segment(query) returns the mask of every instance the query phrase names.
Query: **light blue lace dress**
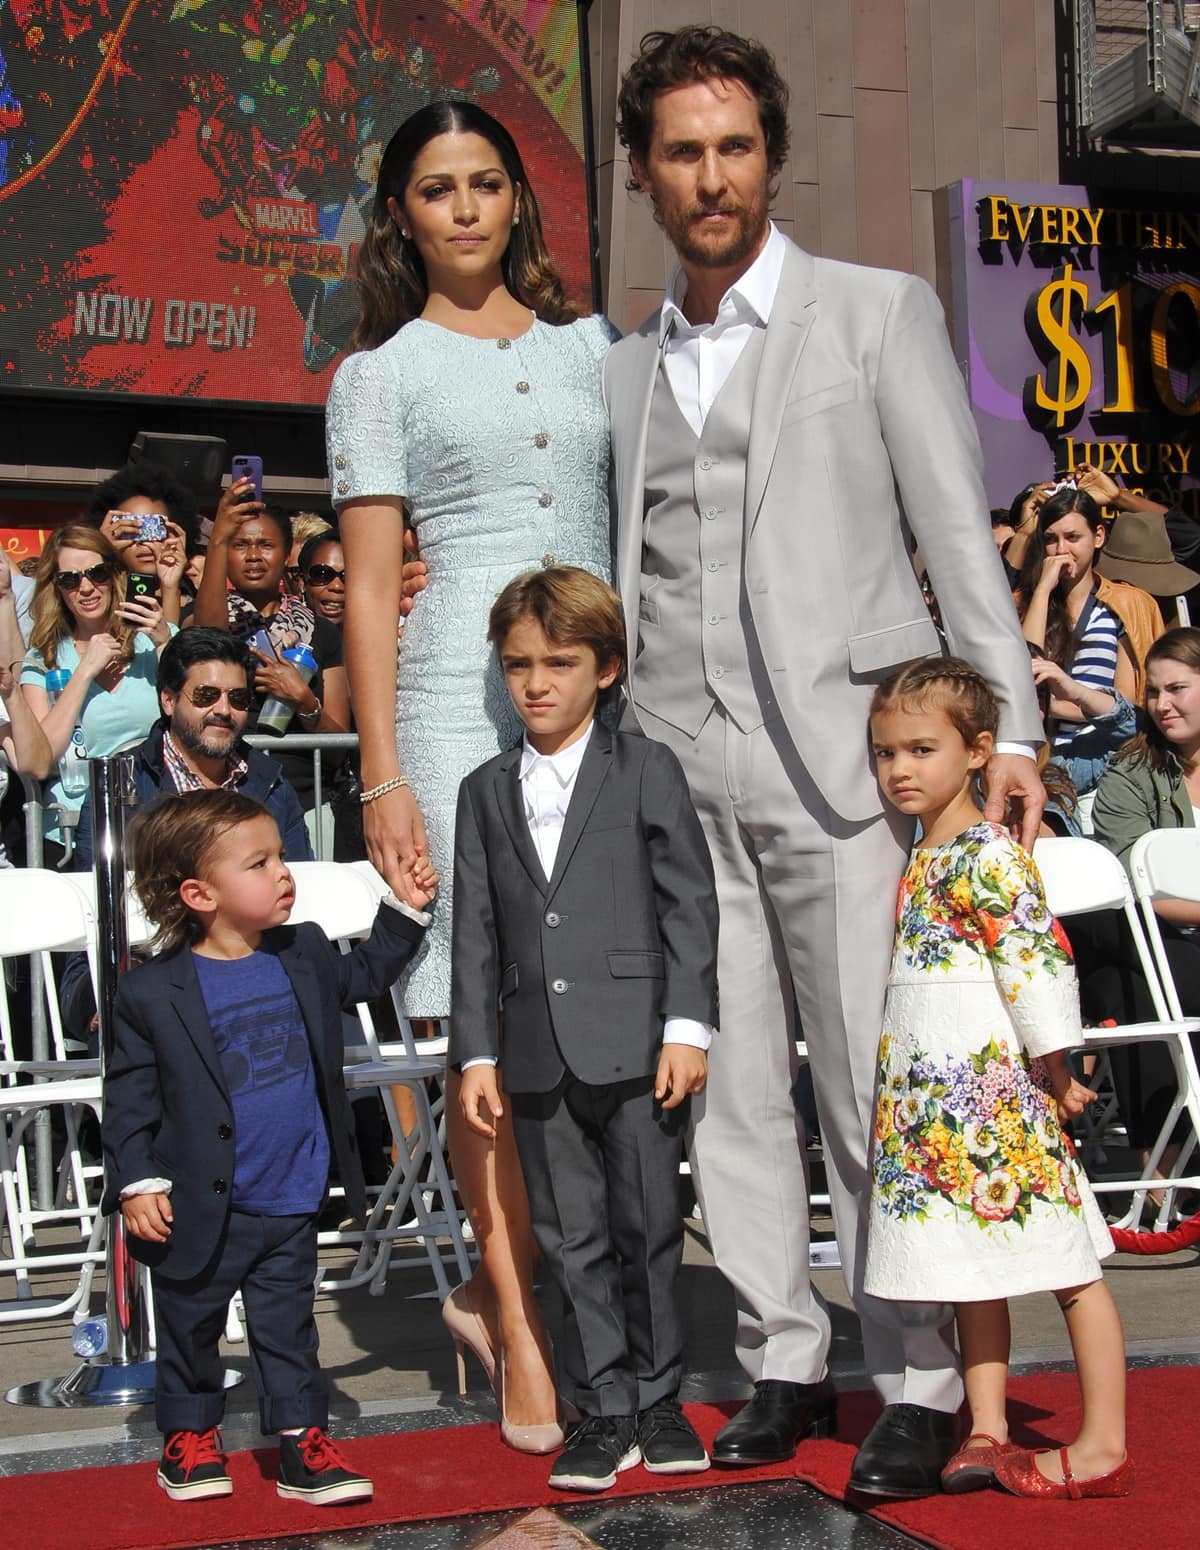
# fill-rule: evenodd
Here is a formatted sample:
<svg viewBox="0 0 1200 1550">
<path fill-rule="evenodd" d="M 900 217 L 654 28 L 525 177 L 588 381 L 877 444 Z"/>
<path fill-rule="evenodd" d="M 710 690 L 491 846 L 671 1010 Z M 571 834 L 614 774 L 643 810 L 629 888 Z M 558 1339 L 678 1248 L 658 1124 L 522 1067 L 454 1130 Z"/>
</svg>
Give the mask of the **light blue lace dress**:
<svg viewBox="0 0 1200 1550">
<path fill-rule="evenodd" d="M 554 561 L 582 566 L 608 580 L 611 574 L 608 508 L 609 430 L 600 390 L 600 363 L 617 332 L 598 315 L 558 328 L 536 320 L 525 335 L 509 340 L 474 340 L 418 318 L 379 348 L 347 357 L 335 375 L 327 407 L 327 445 L 334 506 L 374 496 L 403 497 L 430 577 L 405 625 L 400 644 L 397 683 L 397 751 L 429 832 L 431 858 L 442 879 L 432 926 L 404 982 L 405 1011 L 413 1017 L 444 1017 L 450 1012 L 450 960 L 454 823 L 459 782 L 469 771 L 518 740 L 522 730 L 486 637 L 489 609 L 506 582 L 526 570 Z"/>
</svg>

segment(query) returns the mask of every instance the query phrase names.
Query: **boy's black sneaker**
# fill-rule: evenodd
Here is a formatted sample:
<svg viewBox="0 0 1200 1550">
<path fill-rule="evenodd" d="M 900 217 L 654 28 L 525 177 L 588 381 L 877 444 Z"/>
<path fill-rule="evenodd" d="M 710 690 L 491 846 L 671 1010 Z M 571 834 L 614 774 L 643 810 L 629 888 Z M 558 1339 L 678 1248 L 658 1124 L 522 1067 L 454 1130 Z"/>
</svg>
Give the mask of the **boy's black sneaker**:
<svg viewBox="0 0 1200 1550">
<path fill-rule="evenodd" d="M 710 1458 L 695 1430 L 685 1417 L 677 1400 L 667 1398 L 639 1413 L 637 1439 L 644 1467 L 650 1472 L 661 1474 L 681 1474 L 702 1472 L 710 1468 Z"/>
<path fill-rule="evenodd" d="M 614 1484 L 618 1473 L 636 1465 L 639 1459 L 637 1418 L 630 1416 L 614 1417 L 588 1416 L 572 1429 L 550 1475 L 549 1486 L 561 1490 L 595 1492 L 606 1490 Z"/>
<path fill-rule="evenodd" d="M 202 1432 L 179 1430 L 167 1435 L 157 1475 L 157 1483 L 171 1499 L 178 1501 L 197 1500 L 232 1495 L 233 1484 L 226 1470 L 219 1430 L 215 1427 Z"/>
<path fill-rule="evenodd" d="M 373 1484 L 369 1479 L 354 1472 L 322 1428 L 314 1426 L 299 1435 L 280 1435 L 280 1465 L 276 1492 L 281 1498 L 304 1500 L 317 1506 L 370 1500 L 373 1496 Z"/>
</svg>

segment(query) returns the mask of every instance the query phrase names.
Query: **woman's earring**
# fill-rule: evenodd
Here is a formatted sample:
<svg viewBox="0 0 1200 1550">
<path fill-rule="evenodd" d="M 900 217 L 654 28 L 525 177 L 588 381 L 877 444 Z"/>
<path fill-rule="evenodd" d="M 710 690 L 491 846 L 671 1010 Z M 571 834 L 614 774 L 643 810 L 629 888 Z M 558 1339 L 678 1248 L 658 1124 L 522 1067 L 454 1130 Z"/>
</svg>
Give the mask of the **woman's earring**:
<svg viewBox="0 0 1200 1550">
<path fill-rule="evenodd" d="M 407 241 L 411 240 L 411 232 L 402 228 L 398 229 L 403 240 Z"/>
<path fill-rule="evenodd" d="M 513 227 L 519 226 L 520 222 L 520 216 L 519 212 L 514 214 L 512 222 Z"/>
</svg>

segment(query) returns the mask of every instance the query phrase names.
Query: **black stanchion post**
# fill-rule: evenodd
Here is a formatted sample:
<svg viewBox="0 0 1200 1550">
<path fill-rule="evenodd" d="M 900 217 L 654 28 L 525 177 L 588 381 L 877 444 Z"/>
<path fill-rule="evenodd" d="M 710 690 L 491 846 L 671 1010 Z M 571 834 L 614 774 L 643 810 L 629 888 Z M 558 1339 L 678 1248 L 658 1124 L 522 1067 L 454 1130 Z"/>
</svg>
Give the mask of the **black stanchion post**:
<svg viewBox="0 0 1200 1550">
<path fill-rule="evenodd" d="M 110 1059 L 115 1035 L 115 1002 L 119 978 L 128 968 L 128 936 L 126 906 L 125 810 L 135 800 L 132 753 L 122 753 L 90 762 L 96 890 L 97 952 L 97 1004 L 102 1080 Z M 129 1256 L 122 1216 L 117 1212 L 109 1219 L 106 1260 L 106 1305 L 107 1351 L 83 1364 L 90 1371 L 103 1371 L 108 1375 L 99 1385 L 106 1397 L 98 1398 L 93 1384 L 91 1403 L 145 1403 L 153 1397 L 153 1357 L 150 1353 L 149 1273 Z"/>
</svg>

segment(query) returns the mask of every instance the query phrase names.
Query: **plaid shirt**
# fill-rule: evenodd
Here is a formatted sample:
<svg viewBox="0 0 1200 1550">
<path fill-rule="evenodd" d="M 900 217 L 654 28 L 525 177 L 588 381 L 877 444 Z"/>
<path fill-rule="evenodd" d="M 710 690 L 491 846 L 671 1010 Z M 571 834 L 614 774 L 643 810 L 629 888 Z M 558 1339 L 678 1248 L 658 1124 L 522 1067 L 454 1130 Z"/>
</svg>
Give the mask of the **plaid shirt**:
<svg viewBox="0 0 1200 1550">
<path fill-rule="evenodd" d="M 168 730 L 164 733 L 162 747 L 164 767 L 178 792 L 187 792 L 209 789 L 206 783 L 184 759 L 174 743 Z M 226 774 L 219 784 L 219 789 L 230 789 L 241 785 L 248 775 L 248 765 L 245 759 L 231 754 L 227 760 Z"/>
</svg>

